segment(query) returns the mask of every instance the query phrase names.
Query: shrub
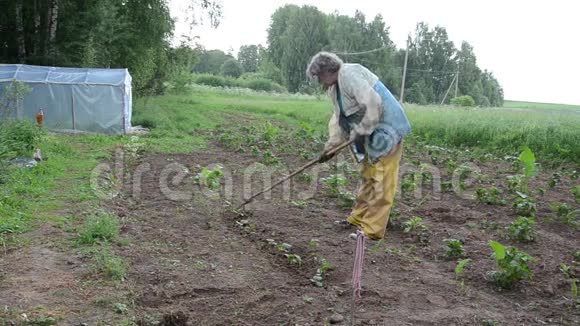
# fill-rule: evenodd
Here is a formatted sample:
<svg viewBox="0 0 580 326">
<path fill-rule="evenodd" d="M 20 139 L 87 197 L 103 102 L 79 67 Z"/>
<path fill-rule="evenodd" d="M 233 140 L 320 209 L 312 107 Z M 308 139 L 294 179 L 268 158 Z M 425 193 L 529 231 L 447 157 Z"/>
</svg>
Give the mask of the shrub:
<svg viewBox="0 0 580 326">
<path fill-rule="evenodd" d="M 270 80 L 266 79 L 250 79 L 246 81 L 240 81 L 239 84 L 242 87 L 248 88 L 259 91 L 271 92 L 282 93 L 286 92 L 286 89 L 280 85 Z"/>
<path fill-rule="evenodd" d="M 222 65 L 220 69 L 222 75 L 227 76 L 233 77 L 237 78 L 241 76 L 243 72 L 243 70 L 239 62 L 235 59 L 227 59 Z"/>
<path fill-rule="evenodd" d="M 172 93 L 177 94 L 182 94 L 186 93 L 188 89 L 187 87 L 193 80 L 193 76 L 190 72 L 186 71 L 180 71 L 182 72 L 175 73 L 172 77 L 170 81 L 171 87 L 172 85 L 171 91 Z"/>
<path fill-rule="evenodd" d="M 195 76 L 193 82 L 197 84 L 199 84 L 216 87 L 230 87 L 235 86 L 233 80 L 228 78 L 225 78 L 221 76 L 212 75 L 208 74 L 202 74 Z"/>
<path fill-rule="evenodd" d="M 281 93 L 286 93 L 288 90 L 279 84 L 264 78 L 260 78 L 258 74 L 254 74 L 243 76 L 237 79 L 229 77 L 219 76 L 207 74 L 200 74 L 198 75 L 194 75 L 193 82 L 197 84 L 215 87 L 233 87 L 246 88 L 258 91 Z"/>
<path fill-rule="evenodd" d="M 472 97 L 468 95 L 463 95 L 465 96 L 461 96 L 453 98 L 449 102 L 453 105 L 464 107 L 474 107 L 475 105 L 475 101 Z"/>
<path fill-rule="evenodd" d="M 2 155 L 12 154 L 18 156 L 30 157 L 34 149 L 41 141 L 43 134 L 42 129 L 38 128 L 33 122 L 25 120 L 14 120 L 10 119 L 2 122 L 0 122 L 0 145 L 4 148 L 3 152 L 6 152 Z"/>
</svg>

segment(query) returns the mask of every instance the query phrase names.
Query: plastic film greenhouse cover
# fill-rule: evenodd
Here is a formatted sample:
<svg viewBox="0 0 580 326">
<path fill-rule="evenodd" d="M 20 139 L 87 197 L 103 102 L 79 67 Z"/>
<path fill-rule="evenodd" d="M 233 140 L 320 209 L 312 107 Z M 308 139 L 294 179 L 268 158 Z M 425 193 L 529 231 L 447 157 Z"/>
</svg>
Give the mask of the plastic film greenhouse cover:
<svg viewBox="0 0 580 326">
<path fill-rule="evenodd" d="M 32 90 L 25 95 L 22 102 L 16 104 L 16 108 L 11 111 L 12 116 L 21 119 L 33 119 L 42 107 L 44 114 L 44 125 L 47 129 L 82 132 L 92 132 L 110 134 L 120 134 L 130 132 L 131 126 L 132 100 L 131 77 L 127 69 L 107 69 L 65 68 L 11 64 L 0 64 L 0 99 L 11 86 L 13 81 L 19 81 L 27 85 Z"/>
</svg>

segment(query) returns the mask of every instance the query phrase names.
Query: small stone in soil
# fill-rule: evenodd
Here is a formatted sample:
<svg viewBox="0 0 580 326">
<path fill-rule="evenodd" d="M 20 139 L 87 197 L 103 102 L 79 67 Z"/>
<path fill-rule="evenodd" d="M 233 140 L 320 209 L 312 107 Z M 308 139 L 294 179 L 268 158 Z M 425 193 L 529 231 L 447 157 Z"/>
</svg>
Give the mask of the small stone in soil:
<svg viewBox="0 0 580 326">
<path fill-rule="evenodd" d="M 332 324 L 336 324 L 340 323 L 344 321 L 344 317 L 340 314 L 334 314 L 330 317 L 329 322 Z"/>
</svg>

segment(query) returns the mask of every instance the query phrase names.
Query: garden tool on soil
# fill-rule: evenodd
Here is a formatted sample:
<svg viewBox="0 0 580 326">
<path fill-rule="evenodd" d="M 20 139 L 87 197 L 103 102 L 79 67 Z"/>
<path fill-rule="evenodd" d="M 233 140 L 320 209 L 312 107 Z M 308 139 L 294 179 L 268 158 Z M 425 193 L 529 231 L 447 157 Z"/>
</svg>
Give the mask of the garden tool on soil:
<svg viewBox="0 0 580 326">
<path fill-rule="evenodd" d="M 268 191 L 288 180 L 307 169 L 319 163 L 320 158 L 317 158 L 310 161 L 289 175 L 283 178 L 271 186 L 253 195 L 237 208 L 240 209 L 246 205 L 262 194 Z M 352 144 L 355 140 L 350 140 L 332 149 L 326 153 L 327 156 L 331 156 L 337 153 L 341 150 L 347 147 Z"/>
</svg>

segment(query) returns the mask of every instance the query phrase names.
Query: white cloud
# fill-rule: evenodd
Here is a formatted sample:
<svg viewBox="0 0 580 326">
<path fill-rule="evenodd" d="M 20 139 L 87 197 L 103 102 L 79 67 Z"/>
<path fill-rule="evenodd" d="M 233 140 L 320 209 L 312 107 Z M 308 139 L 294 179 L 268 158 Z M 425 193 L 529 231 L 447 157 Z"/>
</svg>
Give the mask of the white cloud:
<svg viewBox="0 0 580 326">
<path fill-rule="evenodd" d="M 266 44 L 267 31 L 271 14 L 279 7 L 287 3 L 315 5 L 327 14 L 337 10 L 341 13 L 352 15 L 358 8 L 370 18 L 380 13 L 390 27 L 391 37 L 399 47 L 403 47 L 407 34 L 413 32 L 417 22 L 424 21 L 432 26 L 440 25 L 446 28 L 457 47 L 464 39 L 473 45 L 481 68 L 491 70 L 503 85 L 506 99 L 562 103 L 580 104 L 580 94 L 577 81 L 580 75 L 580 45 L 577 34 L 580 29 L 580 20 L 576 18 L 577 6 L 573 0 L 533 1 L 508 0 L 464 1 L 443 0 L 370 1 L 319 0 L 315 1 L 284 1 L 280 0 L 258 1 L 222 0 L 224 11 L 223 19 L 219 28 L 214 30 L 203 26 L 195 29 L 194 33 L 200 36 L 200 41 L 206 48 L 231 49 L 235 52 L 243 44 Z M 176 36 L 190 32 L 179 17 L 183 14 L 183 4 L 188 1 L 172 0 L 172 14 L 177 17 Z"/>
</svg>

